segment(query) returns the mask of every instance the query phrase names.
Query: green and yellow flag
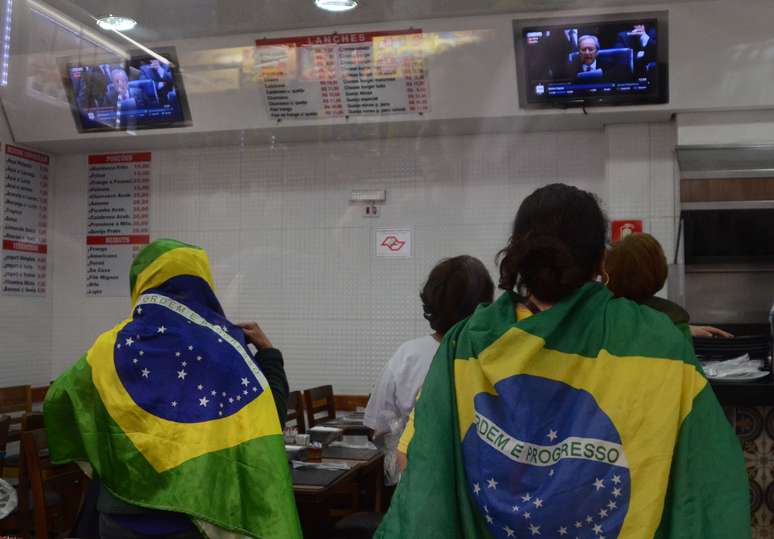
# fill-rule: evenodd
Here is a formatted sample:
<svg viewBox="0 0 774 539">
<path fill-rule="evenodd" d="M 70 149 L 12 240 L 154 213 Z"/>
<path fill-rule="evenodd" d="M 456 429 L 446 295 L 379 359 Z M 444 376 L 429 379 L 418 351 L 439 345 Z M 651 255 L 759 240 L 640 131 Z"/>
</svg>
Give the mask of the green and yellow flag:
<svg viewBox="0 0 774 539">
<path fill-rule="evenodd" d="M 508 292 L 448 332 L 433 362 L 415 410 L 415 434 L 408 450 L 408 465 L 376 538 L 539 538 L 546 537 L 600 539 L 625 538 L 743 539 L 751 537 L 747 478 L 740 445 L 694 357 L 691 345 L 666 316 L 624 299 L 614 299 L 606 288 L 590 282 L 569 298 L 541 313 L 517 321 L 517 296 Z"/>
<path fill-rule="evenodd" d="M 267 381 L 249 354 L 242 331 L 227 320 L 215 295 L 207 254 L 201 249 L 170 240 L 159 240 L 146 247 L 137 257 L 131 269 L 132 312 L 130 318 L 100 336 L 82 359 L 59 377 L 48 392 L 44 407 L 52 460 L 57 463 L 76 461 L 89 463 L 106 488 L 119 499 L 136 506 L 188 514 L 206 536 L 239 535 L 271 539 L 301 537 L 288 466 L 275 404 Z"/>
</svg>

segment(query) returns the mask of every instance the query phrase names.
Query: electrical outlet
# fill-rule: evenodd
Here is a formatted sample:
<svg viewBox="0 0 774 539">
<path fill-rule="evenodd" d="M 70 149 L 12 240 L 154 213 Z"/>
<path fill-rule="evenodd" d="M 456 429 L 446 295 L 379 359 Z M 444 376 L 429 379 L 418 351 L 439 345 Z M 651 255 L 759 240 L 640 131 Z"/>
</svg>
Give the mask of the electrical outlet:
<svg viewBox="0 0 774 539">
<path fill-rule="evenodd" d="M 380 217 L 380 207 L 375 205 L 365 205 L 363 211 L 363 216 L 371 218 Z"/>
</svg>

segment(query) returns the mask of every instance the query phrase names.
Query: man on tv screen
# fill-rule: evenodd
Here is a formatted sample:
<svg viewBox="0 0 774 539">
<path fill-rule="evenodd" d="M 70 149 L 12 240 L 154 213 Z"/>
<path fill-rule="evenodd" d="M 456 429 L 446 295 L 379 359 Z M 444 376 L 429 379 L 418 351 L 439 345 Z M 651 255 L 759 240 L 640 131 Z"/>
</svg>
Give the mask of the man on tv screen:
<svg viewBox="0 0 774 539">
<path fill-rule="evenodd" d="M 578 38 L 579 51 L 571 63 L 571 72 L 575 81 L 579 83 L 605 81 L 605 82 L 618 81 L 632 78 L 632 74 L 627 72 L 622 66 L 612 62 L 604 65 L 598 59 L 600 48 L 599 39 L 593 35 L 585 35 Z"/>
<path fill-rule="evenodd" d="M 129 81 L 126 71 L 123 69 L 114 69 L 111 73 L 111 80 L 112 84 L 108 86 L 107 94 L 105 100 L 106 106 L 113 107 L 123 110 L 131 110 L 142 109 L 146 107 L 145 99 L 141 90 L 137 88 L 130 88 Z"/>
</svg>

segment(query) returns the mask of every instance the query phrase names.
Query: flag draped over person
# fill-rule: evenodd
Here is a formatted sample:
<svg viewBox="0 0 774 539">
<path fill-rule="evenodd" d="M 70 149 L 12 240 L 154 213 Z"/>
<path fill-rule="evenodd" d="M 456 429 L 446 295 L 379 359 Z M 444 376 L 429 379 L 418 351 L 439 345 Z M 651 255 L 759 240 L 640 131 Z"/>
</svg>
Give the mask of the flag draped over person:
<svg viewBox="0 0 774 539">
<path fill-rule="evenodd" d="M 414 434 L 408 450 L 408 466 L 376 537 L 472 538 L 557 537 L 596 539 L 629 538 L 742 538 L 750 536 L 747 478 L 740 445 L 695 359 L 691 345 L 665 315 L 623 299 L 615 299 L 600 283 L 588 283 L 548 310 L 521 316 L 520 299 L 514 292 L 505 292 L 494 304 L 479 308 L 470 318 L 454 327 L 445 337 L 431 367 L 415 409 Z"/>
<path fill-rule="evenodd" d="M 278 415 L 268 383 L 249 352 L 241 329 L 227 321 L 216 297 L 207 255 L 202 249 L 171 240 L 156 240 L 137 255 L 130 272 L 132 306 L 131 317 L 101 335 L 78 362 L 61 375 L 49 390 L 44 406 L 52 462 L 87 462 L 113 496 L 136 506 L 188 514 L 206 536 L 239 535 L 266 538 L 293 538 L 301 536 Z"/>
</svg>

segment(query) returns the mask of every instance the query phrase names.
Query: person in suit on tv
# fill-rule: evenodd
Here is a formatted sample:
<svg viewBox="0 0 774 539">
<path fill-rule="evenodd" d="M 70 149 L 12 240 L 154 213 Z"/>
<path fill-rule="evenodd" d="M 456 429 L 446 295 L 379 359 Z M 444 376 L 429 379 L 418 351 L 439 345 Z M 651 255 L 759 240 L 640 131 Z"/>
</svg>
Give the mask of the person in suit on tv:
<svg viewBox="0 0 774 539">
<path fill-rule="evenodd" d="M 162 105 L 167 104 L 170 92 L 174 89 L 174 79 L 169 65 L 163 63 L 156 59 L 152 59 L 148 64 L 144 64 L 140 66 L 142 77 L 153 81 L 154 83 L 159 100 Z"/>
<path fill-rule="evenodd" d="M 547 69 L 546 77 L 550 79 L 561 77 L 566 77 L 568 74 L 568 59 L 571 53 L 578 52 L 578 32 L 577 28 L 567 28 L 562 30 L 553 31 L 547 36 L 543 42 L 543 58 L 545 58 Z"/>
<path fill-rule="evenodd" d="M 104 73 L 101 66 L 84 66 L 80 73 L 80 83 L 77 90 L 76 97 L 77 102 L 80 109 L 85 110 L 104 106 L 104 101 L 110 80 Z"/>
<path fill-rule="evenodd" d="M 652 27 L 647 30 L 644 24 L 633 25 L 632 31 L 618 33 L 615 48 L 631 48 L 634 54 L 634 69 L 638 77 L 647 76 L 654 70 L 657 64 L 656 28 Z"/>
<path fill-rule="evenodd" d="M 604 67 L 598 63 L 598 57 L 600 49 L 600 44 L 598 38 L 593 35 L 584 35 L 579 38 L 579 51 L 578 55 L 570 65 L 570 70 L 573 74 L 576 83 L 600 81 L 608 82 L 619 81 L 629 78 L 625 69 L 621 66 L 612 65 Z"/>
<path fill-rule="evenodd" d="M 130 87 L 127 72 L 123 69 L 114 69 L 111 73 L 111 84 L 108 88 L 105 100 L 105 105 L 123 110 L 132 110 L 145 108 L 146 104 L 142 90 Z"/>
</svg>

